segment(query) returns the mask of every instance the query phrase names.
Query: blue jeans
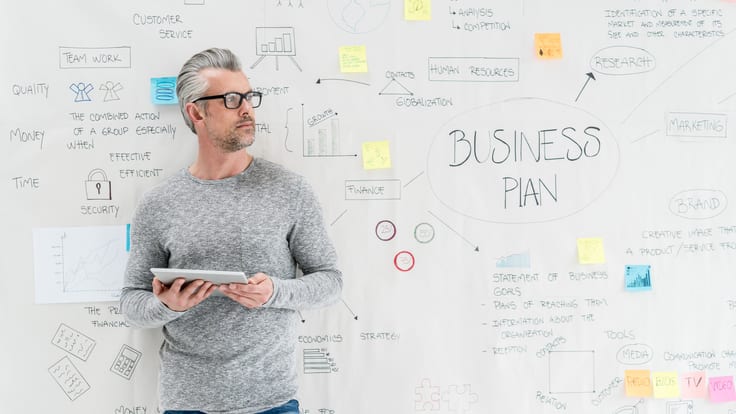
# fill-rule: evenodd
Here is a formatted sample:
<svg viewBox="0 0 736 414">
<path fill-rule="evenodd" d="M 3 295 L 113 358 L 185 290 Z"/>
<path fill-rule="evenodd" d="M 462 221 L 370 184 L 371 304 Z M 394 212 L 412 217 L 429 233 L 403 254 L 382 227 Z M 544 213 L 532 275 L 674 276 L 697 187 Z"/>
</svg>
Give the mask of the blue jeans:
<svg viewBox="0 0 736 414">
<path fill-rule="evenodd" d="M 299 404 L 297 400 L 291 400 L 286 403 L 280 406 L 264 411 L 258 414 L 300 414 L 299 408 Z M 206 414 L 200 411 L 184 411 L 166 410 L 163 414 Z"/>
</svg>

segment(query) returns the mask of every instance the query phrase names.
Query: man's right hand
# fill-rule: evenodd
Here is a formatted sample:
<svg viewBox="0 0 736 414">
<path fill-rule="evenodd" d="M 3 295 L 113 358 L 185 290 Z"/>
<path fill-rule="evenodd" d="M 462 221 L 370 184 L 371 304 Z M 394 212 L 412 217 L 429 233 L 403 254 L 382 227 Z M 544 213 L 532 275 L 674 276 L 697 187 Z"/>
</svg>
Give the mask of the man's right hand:
<svg viewBox="0 0 736 414">
<path fill-rule="evenodd" d="M 216 290 L 217 286 L 208 281 L 199 279 L 191 282 L 184 286 L 186 280 L 183 278 L 178 278 L 169 286 L 164 285 L 159 279 L 154 277 L 152 284 L 154 295 L 171 310 L 182 312 L 194 307 L 212 294 Z"/>
</svg>

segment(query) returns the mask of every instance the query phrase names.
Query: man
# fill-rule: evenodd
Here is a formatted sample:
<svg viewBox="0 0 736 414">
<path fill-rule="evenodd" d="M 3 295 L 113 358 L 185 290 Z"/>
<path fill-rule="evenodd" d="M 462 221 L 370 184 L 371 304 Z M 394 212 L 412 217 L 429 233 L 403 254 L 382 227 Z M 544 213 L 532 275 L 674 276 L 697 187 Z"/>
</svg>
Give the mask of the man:
<svg viewBox="0 0 736 414">
<path fill-rule="evenodd" d="M 254 108 L 260 106 L 261 94 L 254 92 L 237 59 L 228 49 L 209 49 L 192 56 L 183 66 L 177 80 L 177 94 L 184 120 L 198 138 L 198 155 L 193 164 L 146 193 L 135 212 L 131 234 L 131 248 L 121 300 L 123 312 L 131 326 L 146 328 L 163 327 L 164 341 L 160 350 L 160 408 L 166 413 L 298 413 L 296 351 L 297 310 L 327 305 L 338 300 L 342 285 L 342 274 L 336 267 L 336 253 L 327 235 L 316 196 L 303 178 L 273 163 L 252 156 L 246 149 L 254 142 Z M 186 283 L 180 278 L 167 287 L 150 273 L 152 267 L 242 271 L 249 275 L 248 283 L 216 286 L 201 280 Z M 297 266 L 302 274 L 297 278 Z"/>
</svg>

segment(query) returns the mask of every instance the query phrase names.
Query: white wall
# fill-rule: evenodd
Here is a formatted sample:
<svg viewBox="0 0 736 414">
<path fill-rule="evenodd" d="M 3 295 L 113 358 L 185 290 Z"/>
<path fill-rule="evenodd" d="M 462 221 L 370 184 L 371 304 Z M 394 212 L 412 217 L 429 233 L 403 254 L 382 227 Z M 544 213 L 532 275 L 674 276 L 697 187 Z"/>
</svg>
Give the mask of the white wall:
<svg viewBox="0 0 736 414">
<path fill-rule="evenodd" d="M 712 0 L 627 1 L 529 1 L 433 0 L 431 21 L 405 21 L 400 1 L 297 0 L 124 2 L 74 1 L 1 2 L 0 25 L 0 165 L 2 349 L 0 360 L 0 412 L 155 413 L 159 333 L 125 328 L 115 300 L 125 248 L 99 251 L 106 230 L 122 238 L 141 193 L 192 161 L 196 146 L 175 106 L 152 104 L 150 78 L 175 76 L 185 58 L 209 46 L 229 47 L 240 56 L 253 85 L 265 93 L 254 152 L 307 176 L 319 194 L 346 279 L 342 302 L 322 311 L 304 313 L 299 359 L 302 405 L 308 413 L 626 413 L 736 412 L 736 403 L 689 398 L 626 397 L 625 370 L 636 369 L 733 377 L 736 372 L 734 269 L 736 250 L 733 123 L 736 105 L 734 66 L 736 4 Z M 338 48 L 349 45 L 366 45 L 368 73 L 339 73 Z M 391 169 L 364 170 L 362 142 L 389 140 Z M 563 59 L 543 60 L 535 56 L 534 33 L 561 33 Z M 625 290 L 626 265 L 651 265 L 651 291 Z M 580 264 L 578 238 L 601 238 L 606 263 Z M 293 35 L 293 56 L 258 56 L 258 46 L 281 34 Z M 102 201 L 87 192 L 88 174 L 98 167 L 106 172 L 112 194 Z M 114 366 L 121 353 L 138 358 L 134 369 L 125 373 Z M 101 54 L 117 57 L 98 64 L 91 59 Z M 368 196 L 358 190 L 383 190 L 383 196 Z M 136 114 L 154 114 L 152 119 L 136 119 Z"/>
</svg>

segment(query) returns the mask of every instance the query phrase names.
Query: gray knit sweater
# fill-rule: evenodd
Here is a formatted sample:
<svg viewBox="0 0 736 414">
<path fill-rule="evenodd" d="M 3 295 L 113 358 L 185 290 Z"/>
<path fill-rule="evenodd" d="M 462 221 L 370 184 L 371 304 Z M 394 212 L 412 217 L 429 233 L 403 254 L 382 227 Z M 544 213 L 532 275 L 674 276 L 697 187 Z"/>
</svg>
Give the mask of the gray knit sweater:
<svg viewBox="0 0 736 414">
<path fill-rule="evenodd" d="M 297 310 L 323 306 L 338 301 L 342 286 L 342 276 L 336 267 L 336 254 L 326 232 L 319 204 L 312 190 L 303 178 L 271 162 L 256 158 L 243 173 L 221 180 L 201 180 L 194 177 L 185 169 L 145 194 L 136 211 L 131 228 L 131 248 L 121 300 L 122 309 L 128 323 L 135 327 L 152 328 L 163 327 L 164 341 L 160 349 L 160 409 L 165 410 L 199 410 L 211 413 L 254 413 L 282 404 L 296 396 L 297 388 L 296 334 L 298 319 Z M 250 310 L 224 296 L 212 296 L 193 308 L 183 312 L 171 311 L 153 295 L 151 267 L 162 267 L 244 271 L 248 276 L 261 271 L 271 277 L 275 286 L 272 297 L 262 308 Z M 297 278 L 297 266 L 303 274 Z"/>
</svg>

